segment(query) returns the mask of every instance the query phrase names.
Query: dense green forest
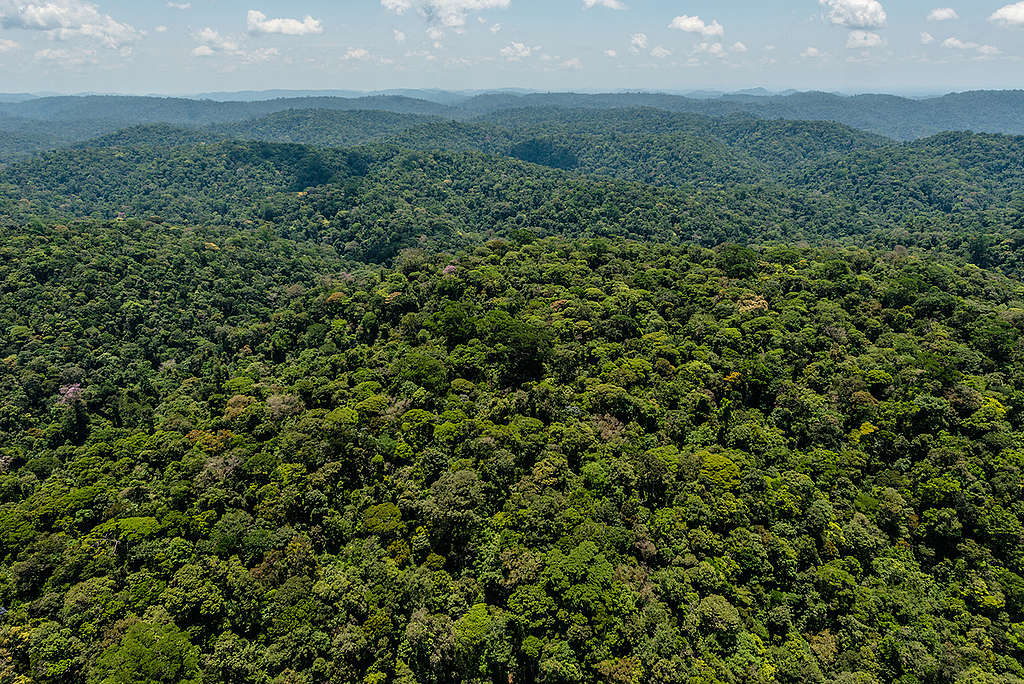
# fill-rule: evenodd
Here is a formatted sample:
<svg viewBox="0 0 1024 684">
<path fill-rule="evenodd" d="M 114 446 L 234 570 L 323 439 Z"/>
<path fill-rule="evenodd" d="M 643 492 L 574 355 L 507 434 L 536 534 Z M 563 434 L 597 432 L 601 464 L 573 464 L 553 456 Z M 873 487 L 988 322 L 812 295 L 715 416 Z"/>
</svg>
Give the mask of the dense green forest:
<svg viewBox="0 0 1024 684">
<path fill-rule="evenodd" d="M 72 149 L 49 152 L 0 168 L 0 200 L 12 216 L 59 219 L 67 215 L 112 218 L 117 216 L 238 225 L 270 221 L 290 235 L 326 241 L 353 256 L 381 261 L 412 245 L 457 249 L 477 237 L 524 229 L 543 235 L 623 235 L 715 245 L 727 240 L 758 243 L 780 240 L 828 241 L 855 246 L 917 246 L 949 253 L 1018 275 L 1023 273 L 1016 248 L 1024 225 L 1024 137 L 951 132 L 903 144 L 833 123 L 770 121 L 741 117 L 715 118 L 646 108 L 610 111 L 546 108 L 500 112 L 476 123 L 451 122 L 385 112 L 290 111 L 242 123 L 195 128 L 149 125 L 126 129 Z M 335 148 L 345 140 L 360 147 Z"/>
<path fill-rule="evenodd" d="M 828 97 L 722 98 L 714 111 L 691 111 L 672 96 L 489 95 L 442 104 L 389 95 L 294 108 L 290 102 L 222 103 L 96 98 L 31 99 L 0 108 L 70 122 L 64 133 L 0 115 L 0 283 L 0 682 L 545 683 L 1021 683 L 1024 675 L 1024 137 L 948 131 L 909 141 L 823 120 L 801 121 L 741 108 L 828 102 Z M 886 127 L 921 127 L 920 112 L 961 112 L 967 95 L 892 104 Z M 1006 94 L 971 94 L 982 101 L 1014 101 Z"/>
</svg>

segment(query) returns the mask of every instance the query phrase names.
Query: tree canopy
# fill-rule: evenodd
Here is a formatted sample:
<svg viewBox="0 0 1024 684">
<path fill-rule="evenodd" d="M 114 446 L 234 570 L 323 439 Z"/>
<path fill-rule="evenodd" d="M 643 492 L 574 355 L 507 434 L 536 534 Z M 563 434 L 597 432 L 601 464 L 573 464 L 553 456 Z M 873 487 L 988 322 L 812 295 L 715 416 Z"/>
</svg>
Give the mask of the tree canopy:
<svg viewBox="0 0 1024 684">
<path fill-rule="evenodd" d="M 957 132 L 902 144 L 838 125 L 635 109 L 607 111 L 541 107 L 460 122 L 423 118 L 427 112 L 285 112 L 255 121 L 147 124 L 79 148 L 45 152 L 0 168 L 0 681 L 373 683 L 538 682 L 898 682 L 908 684 L 1024 681 L 1024 304 L 1020 138 Z M 225 129 L 238 125 L 280 140 L 241 140 Z M 365 136 L 355 148 L 312 139 Z"/>
</svg>

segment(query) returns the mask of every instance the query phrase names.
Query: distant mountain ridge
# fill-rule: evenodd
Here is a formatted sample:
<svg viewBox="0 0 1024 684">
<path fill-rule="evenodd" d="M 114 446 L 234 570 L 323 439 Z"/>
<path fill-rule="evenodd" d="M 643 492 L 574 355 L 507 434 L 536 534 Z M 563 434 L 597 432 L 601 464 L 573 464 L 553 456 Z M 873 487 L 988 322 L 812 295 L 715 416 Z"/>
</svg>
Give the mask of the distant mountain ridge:
<svg viewBox="0 0 1024 684">
<path fill-rule="evenodd" d="M 303 90 L 276 89 L 270 90 L 220 91 L 201 93 L 189 97 L 189 99 L 210 100 L 222 102 L 253 102 L 282 99 L 314 97 L 318 98 L 329 97 L 336 97 L 354 99 L 367 97 L 394 96 L 410 97 L 444 105 L 454 105 L 466 100 L 476 94 L 433 89 L 391 89 L 378 91 L 336 90 Z"/>
<path fill-rule="evenodd" d="M 117 96 L 62 96 L 41 98 L 18 103 L 0 105 L 0 115 L 57 121 L 88 119 L 116 120 L 125 124 L 148 123 L 203 124 L 239 121 L 290 109 L 339 109 L 343 110 L 368 109 L 405 113 L 440 115 L 454 115 L 452 108 L 425 100 L 401 96 L 371 96 L 356 98 L 325 97 L 291 98 L 252 102 L 220 102 L 180 98 Z"/>
<path fill-rule="evenodd" d="M 159 124 L 178 126 L 237 126 L 242 123 L 284 112 L 313 110 L 364 111 L 465 122 L 485 118 L 502 111 L 553 108 L 580 110 L 619 110 L 643 108 L 718 118 L 738 115 L 767 120 L 827 121 L 898 140 L 913 140 L 949 131 L 1024 135 L 1024 90 L 962 92 L 933 98 L 913 99 L 889 95 L 844 96 L 826 92 L 805 92 L 777 95 L 758 90 L 704 98 L 648 92 L 590 94 L 570 93 L 529 93 L 506 91 L 470 95 L 437 91 L 401 91 L 409 94 L 374 94 L 355 97 L 326 96 L 224 101 L 209 99 L 99 95 L 0 99 L 0 161 L 14 159 L 43 150 L 71 145 L 133 126 Z M 347 139 L 338 141 L 315 140 L 318 144 L 347 145 L 355 143 Z M 292 140 L 285 135 L 274 135 L 272 139 Z M 394 122 L 371 135 L 389 128 L 396 129 Z M 308 136 L 295 141 L 314 142 Z M 239 137 L 236 131 L 226 137 Z"/>
</svg>

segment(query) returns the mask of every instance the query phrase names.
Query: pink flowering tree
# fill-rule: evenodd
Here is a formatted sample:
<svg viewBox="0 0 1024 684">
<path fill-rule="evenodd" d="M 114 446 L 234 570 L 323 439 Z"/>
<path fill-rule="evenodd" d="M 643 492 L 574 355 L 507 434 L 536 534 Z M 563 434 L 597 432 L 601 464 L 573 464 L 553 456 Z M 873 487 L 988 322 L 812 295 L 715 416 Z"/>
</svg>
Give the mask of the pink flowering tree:
<svg viewBox="0 0 1024 684">
<path fill-rule="evenodd" d="M 73 383 L 60 387 L 58 394 L 58 402 L 63 405 L 71 405 L 81 400 L 83 391 L 82 388 L 81 383 Z"/>
</svg>

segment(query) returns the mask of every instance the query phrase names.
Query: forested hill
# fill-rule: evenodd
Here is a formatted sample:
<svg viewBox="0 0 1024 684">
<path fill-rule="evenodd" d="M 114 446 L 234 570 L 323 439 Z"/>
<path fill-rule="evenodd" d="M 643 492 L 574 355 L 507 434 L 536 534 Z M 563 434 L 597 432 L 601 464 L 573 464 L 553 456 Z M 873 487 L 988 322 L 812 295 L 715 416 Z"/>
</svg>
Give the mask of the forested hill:
<svg viewBox="0 0 1024 684">
<path fill-rule="evenodd" d="M 320 147 L 350 146 L 375 142 L 407 149 L 474 151 L 513 157 L 547 166 L 666 185 L 709 184 L 775 178 L 795 165 L 830 159 L 850 151 L 875 149 L 891 141 L 839 125 L 823 122 L 766 121 L 744 116 L 717 118 L 652 109 L 576 110 L 548 108 L 537 110 L 514 110 L 498 112 L 484 120 L 464 123 L 435 118 L 371 111 L 291 110 L 248 121 L 191 128 L 154 124 L 128 128 L 75 145 L 82 148 L 150 146 L 163 147 L 230 139 L 304 143 Z"/>
<path fill-rule="evenodd" d="M 835 124 L 759 120 L 742 117 L 720 119 L 650 110 L 603 112 L 557 109 L 522 114 L 522 124 L 513 130 L 518 110 L 494 115 L 494 123 L 461 124 L 379 112 L 292 111 L 230 126 L 237 132 L 283 138 L 357 142 L 367 139 L 385 142 L 348 150 L 224 139 L 228 127 L 186 129 L 150 126 L 124 130 L 81 149 L 53 152 L 0 169 L 0 195 L 16 215 L 113 217 L 119 214 L 184 222 L 286 221 L 291 230 L 349 245 L 367 258 L 383 259 L 418 240 L 452 246 L 460 233 L 505 235 L 522 227 L 560 235 L 578 230 L 697 241 L 708 246 L 723 240 L 869 240 L 874 244 L 941 244 L 963 251 L 969 238 L 1002 245 L 993 264 L 1016 264 L 1012 246 L 990 236 L 1024 229 L 1024 137 L 949 133 L 910 143 L 896 143 Z M 580 197 L 581 204 L 564 202 L 565 196 Z"/>
<path fill-rule="evenodd" d="M 77 143 L 74 147 L 89 148 L 146 146 L 167 147 L 224 140 L 258 140 L 270 142 L 302 143 L 322 147 L 347 147 L 383 139 L 398 132 L 442 120 L 437 117 L 370 110 L 290 109 L 263 117 L 237 122 L 199 126 L 184 126 L 160 123 L 131 126 Z"/>
<path fill-rule="evenodd" d="M 714 173 L 699 171 L 701 164 L 728 167 L 717 180 L 725 180 L 724 173 L 734 177 L 775 175 L 794 165 L 824 159 L 847 152 L 872 149 L 893 142 L 885 138 L 829 122 L 762 120 L 744 114 L 720 118 L 648 108 L 599 110 L 545 107 L 497 111 L 468 123 L 438 122 L 407 128 L 380 138 L 387 143 L 420 149 L 471 149 L 510 156 L 559 168 L 575 168 L 592 173 L 599 172 L 659 183 L 700 182 Z"/>
<path fill-rule="evenodd" d="M 522 229 L 534 234 L 628 236 L 671 242 L 696 240 L 710 246 L 726 240 L 826 239 L 887 229 L 884 217 L 861 215 L 851 206 L 822 196 L 807 197 L 776 187 L 754 192 L 749 188 L 665 188 L 605 178 L 593 178 L 523 162 L 473 153 L 404 151 L 391 147 L 327 150 L 295 145 L 227 141 L 211 145 L 167 148 L 114 148 L 54 152 L 11 166 L 0 174 L 0 205 L 21 221 L 36 216 L 52 219 L 67 216 L 106 218 L 120 215 L 189 223 L 225 223 L 242 226 L 269 221 L 287 234 L 331 243 L 365 260 L 388 260 L 404 247 L 456 248 L 487 236 L 511 236 Z"/>
</svg>

